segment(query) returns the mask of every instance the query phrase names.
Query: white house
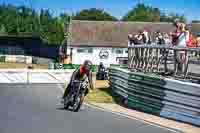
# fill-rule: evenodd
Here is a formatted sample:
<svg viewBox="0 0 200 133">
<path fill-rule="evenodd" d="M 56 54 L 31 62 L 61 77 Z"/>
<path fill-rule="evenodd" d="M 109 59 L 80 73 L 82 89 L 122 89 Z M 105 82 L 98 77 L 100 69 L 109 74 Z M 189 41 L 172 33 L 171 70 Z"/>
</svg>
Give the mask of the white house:
<svg viewBox="0 0 200 133">
<path fill-rule="evenodd" d="M 93 64 L 98 65 L 99 65 L 101 61 L 104 65 L 109 66 L 111 64 L 126 64 L 127 59 L 128 55 L 128 48 L 122 48 L 104 47 L 97 47 L 93 46 L 95 47 L 72 47 L 72 64 L 81 64 L 86 60 L 91 60 Z"/>
<path fill-rule="evenodd" d="M 72 20 L 70 25 L 69 26 L 70 39 L 68 39 L 68 44 L 69 44 L 68 48 L 67 53 L 70 54 L 72 60 L 72 64 L 81 64 L 86 60 L 91 60 L 95 65 L 99 65 L 102 61 L 105 65 L 109 66 L 111 64 L 127 64 L 128 56 L 128 34 L 134 34 L 138 32 L 138 31 L 147 27 L 152 31 L 150 32 L 155 32 L 158 30 L 167 32 L 172 31 L 173 27 L 174 28 L 172 24 L 168 23 L 158 23 L 136 22 L 121 22 L 99 21 L 86 21 Z"/>
</svg>

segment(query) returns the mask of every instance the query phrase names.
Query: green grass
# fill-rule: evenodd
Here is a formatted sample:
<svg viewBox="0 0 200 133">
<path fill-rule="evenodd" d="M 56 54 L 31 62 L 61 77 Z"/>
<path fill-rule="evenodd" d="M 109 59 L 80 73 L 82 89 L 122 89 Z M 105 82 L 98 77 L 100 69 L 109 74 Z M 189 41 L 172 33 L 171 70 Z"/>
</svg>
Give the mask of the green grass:
<svg viewBox="0 0 200 133">
<path fill-rule="evenodd" d="M 90 102 L 103 103 L 115 103 L 116 100 L 114 96 L 113 96 L 108 84 L 108 81 L 99 81 L 97 80 L 95 85 L 96 87 L 96 89 L 89 93 L 86 98 L 86 102 Z"/>
<path fill-rule="evenodd" d="M 31 65 L 35 68 L 33 69 L 48 69 L 48 64 L 31 64 L 17 63 L 0 63 L 0 69 L 17 69 L 26 68 L 30 65 Z"/>
<path fill-rule="evenodd" d="M 104 103 L 114 103 L 114 101 L 113 97 L 109 94 L 107 92 L 96 89 L 96 91 L 95 89 L 92 93 L 91 91 L 86 98 L 86 101 L 89 102 Z"/>
</svg>

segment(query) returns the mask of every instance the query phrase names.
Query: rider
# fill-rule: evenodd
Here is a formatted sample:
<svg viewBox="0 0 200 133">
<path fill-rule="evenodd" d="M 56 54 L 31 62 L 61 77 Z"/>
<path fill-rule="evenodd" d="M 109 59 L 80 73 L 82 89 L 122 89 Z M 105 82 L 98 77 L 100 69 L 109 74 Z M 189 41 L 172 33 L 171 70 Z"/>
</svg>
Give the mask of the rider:
<svg viewBox="0 0 200 133">
<path fill-rule="evenodd" d="M 73 85 L 73 81 L 76 80 L 82 80 L 86 77 L 88 78 L 90 86 L 90 89 L 94 90 L 92 89 L 94 89 L 92 79 L 92 73 L 91 68 L 92 64 L 91 61 L 87 60 L 82 64 L 84 65 L 81 65 L 79 69 L 75 70 L 73 73 L 69 84 L 65 90 L 64 94 L 63 95 L 63 100 L 69 93 L 69 92 L 71 89 Z M 85 96 L 87 95 L 89 91 L 87 87 Z"/>
</svg>

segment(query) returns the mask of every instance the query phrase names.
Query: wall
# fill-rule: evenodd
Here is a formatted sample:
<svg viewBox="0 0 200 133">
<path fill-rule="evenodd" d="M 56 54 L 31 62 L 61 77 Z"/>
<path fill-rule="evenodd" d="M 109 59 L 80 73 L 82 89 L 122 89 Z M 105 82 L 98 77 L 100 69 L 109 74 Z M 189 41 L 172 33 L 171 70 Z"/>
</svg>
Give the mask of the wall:
<svg viewBox="0 0 200 133">
<path fill-rule="evenodd" d="M 192 34 L 193 32 L 195 34 L 200 32 L 200 23 L 193 23 L 191 27 Z"/>
<path fill-rule="evenodd" d="M 52 63 L 52 60 L 47 58 L 37 57 L 33 57 L 33 64 L 47 64 Z"/>
<path fill-rule="evenodd" d="M 128 53 L 124 52 L 129 49 L 125 48 L 119 48 L 124 51 L 123 52 L 122 54 L 116 54 L 116 50 L 118 50 L 118 48 L 111 48 L 95 47 L 91 47 L 91 48 L 94 51 L 91 53 L 89 53 L 88 50 L 90 47 L 86 48 L 82 48 L 74 47 L 72 53 L 73 53 L 72 60 L 72 64 L 81 64 L 86 60 L 90 60 L 92 61 L 94 65 L 99 65 L 100 62 L 102 62 L 107 66 L 109 66 L 111 64 L 118 64 L 117 60 L 115 59 L 118 57 L 128 57 Z M 79 49 L 87 49 L 86 51 L 82 53 L 78 52 Z M 104 54 L 106 56 L 104 56 L 105 58 L 100 58 L 103 57 Z M 106 57 L 107 53 L 109 55 Z"/>
<path fill-rule="evenodd" d="M 0 55 L 0 57 L 4 57 L 3 61 L 2 59 L 1 62 L 16 63 L 22 63 L 31 64 L 32 62 L 32 57 L 31 56 L 17 55 Z"/>
</svg>

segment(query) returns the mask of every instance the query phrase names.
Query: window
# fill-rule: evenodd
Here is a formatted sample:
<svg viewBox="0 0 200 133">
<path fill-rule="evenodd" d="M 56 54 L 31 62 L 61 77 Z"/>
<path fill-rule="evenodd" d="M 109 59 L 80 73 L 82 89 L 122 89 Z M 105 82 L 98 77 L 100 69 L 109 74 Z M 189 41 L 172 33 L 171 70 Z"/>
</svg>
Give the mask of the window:
<svg viewBox="0 0 200 133">
<path fill-rule="evenodd" d="M 119 54 L 123 54 L 123 49 L 118 49 L 120 48 L 116 49 L 118 48 L 113 48 L 112 51 L 112 53 Z"/>
<path fill-rule="evenodd" d="M 2 48 L 0 48 L 0 54 L 5 54 L 4 49 Z"/>
<path fill-rule="evenodd" d="M 88 51 L 88 53 L 93 53 L 93 49 L 91 48 L 89 48 Z"/>
<path fill-rule="evenodd" d="M 15 54 L 24 55 L 25 53 L 23 49 L 21 48 L 16 48 L 14 52 Z"/>
<path fill-rule="evenodd" d="M 115 53 L 115 49 L 113 47 L 112 52 L 113 53 Z"/>
<path fill-rule="evenodd" d="M 125 53 L 128 53 L 128 50 L 125 50 Z"/>
<path fill-rule="evenodd" d="M 3 47 L 1 48 L 0 49 L 0 54 L 10 54 L 8 52 L 8 48 L 7 47 Z"/>
<path fill-rule="evenodd" d="M 123 50 L 121 49 L 116 49 L 115 53 L 118 54 L 123 54 Z"/>
<path fill-rule="evenodd" d="M 84 49 L 77 49 L 77 52 L 80 53 L 85 53 L 87 51 Z"/>
<path fill-rule="evenodd" d="M 93 48 L 81 48 L 76 50 L 78 51 L 76 52 L 81 53 L 93 53 Z"/>
</svg>

